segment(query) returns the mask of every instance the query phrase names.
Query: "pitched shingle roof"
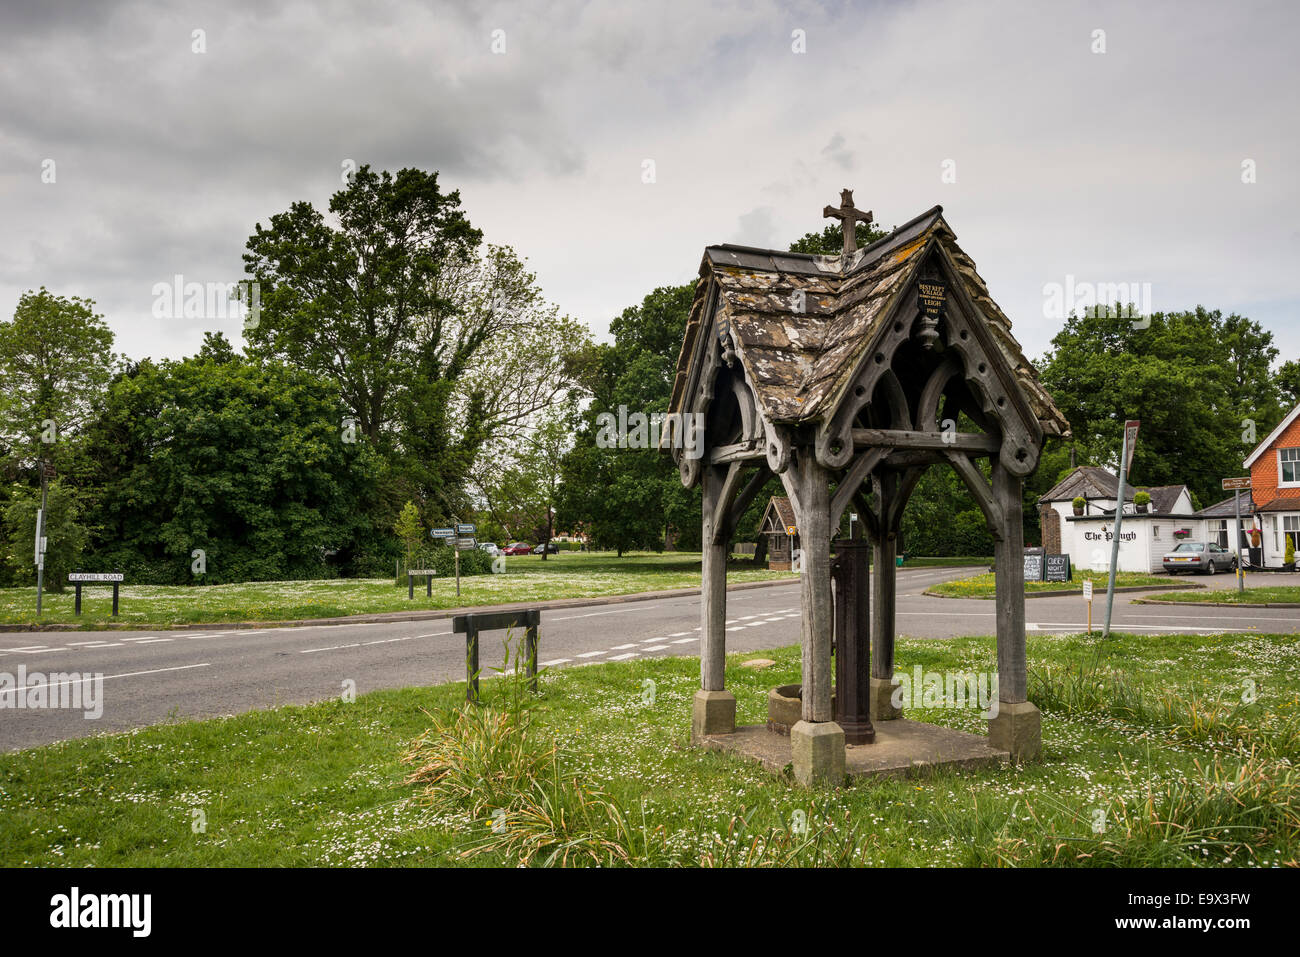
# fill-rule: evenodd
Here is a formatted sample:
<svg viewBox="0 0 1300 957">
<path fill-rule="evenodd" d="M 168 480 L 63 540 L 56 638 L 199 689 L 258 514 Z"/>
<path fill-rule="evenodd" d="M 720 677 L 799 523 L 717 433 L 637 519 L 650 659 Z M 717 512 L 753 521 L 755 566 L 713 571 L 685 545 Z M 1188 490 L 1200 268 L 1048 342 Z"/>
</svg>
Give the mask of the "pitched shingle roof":
<svg viewBox="0 0 1300 957">
<path fill-rule="evenodd" d="M 827 419 L 835 410 L 860 357 L 873 340 L 895 302 L 915 276 L 928 251 L 938 246 L 948 255 L 969 296 L 982 313 L 1025 398 L 1047 435 L 1069 435 L 1069 424 L 1038 381 L 1037 373 L 1012 335 L 1010 321 L 991 298 L 985 284 L 936 206 L 861 250 L 856 250 L 846 264 L 840 256 L 820 256 L 728 245 L 707 247 L 700 274 L 716 278 L 718 291 L 717 316 L 728 322 L 763 412 L 770 421 L 791 423 Z M 708 284 L 701 282 L 679 359 L 671 409 L 680 409 L 696 340 L 707 320 L 712 304 L 701 301 Z"/>
<path fill-rule="evenodd" d="M 1118 477 L 1105 468 L 1093 466 L 1080 466 L 1064 478 L 1054 487 L 1040 497 L 1040 502 L 1070 501 L 1079 496 L 1091 499 L 1115 499 L 1118 491 Z M 1168 514 L 1173 511 L 1182 492 L 1187 488 L 1184 484 L 1151 487 L 1140 487 L 1126 486 L 1125 502 L 1131 502 L 1138 491 L 1146 491 L 1151 497 L 1151 502 L 1157 514 Z"/>
<path fill-rule="evenodd" d="M 1231 497 L 1193 513 L 1196 518 L 1233 518 L 1236 513 L 1235 499 Z M 1253 503 L 1249 492 L 1241 499 L 1241 513 L 1244 518 L 1249 516 L 1254 510 Z"/>
</svg>

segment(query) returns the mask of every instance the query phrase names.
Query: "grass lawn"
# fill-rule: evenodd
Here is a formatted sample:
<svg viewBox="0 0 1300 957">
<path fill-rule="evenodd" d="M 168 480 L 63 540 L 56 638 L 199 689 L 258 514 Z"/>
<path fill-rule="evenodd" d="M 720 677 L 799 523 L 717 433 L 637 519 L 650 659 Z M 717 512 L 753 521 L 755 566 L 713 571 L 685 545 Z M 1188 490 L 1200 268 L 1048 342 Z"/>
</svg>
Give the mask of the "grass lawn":
<svg viewBox="0 0 1300 957">
<path fill-rule="evenodd" d="M 1300 586 L 1279 586 L 1248 588 L 1240 592 L 1236 588 L 1216 590 L 1210 592 L 1174 593 L 1159 596 L 1160 600 L 1210 602 L 1227 605 L 1277 603 L 1300 603 Z"/>
<path fill-rule="evenodd" d="M 928 589 L 926 593 L 946 597 L 975 598 L 993 598 L 995 594 L 995 575 L 990 572 L 969 578 L 934 584 Z M 1090 580 L 1094 583 L 1094 588 L 1104 592 L 1108 584 L 1108 573 L 1074 568 L 1074 581 L 1064 582 L 1025 582 L 1025 593 L 1081 590 L 1083 581 Z M 1139 573 L 1119 572 L 1116 578 L 1116 587 L 1161 585 L 1175 584 L 1175 580 L 1169 575 L 1159 576 Z M 1203 586 L 1191 585 L 1197 589 Z"/>
<path fill-rule="evenodd" d="M 543 675 L 540 699 L 522 712 L 511 706 L 519 691 L 510 677 L 484 681 L 485 708 L 462 708 L 464 684 L 373 693 L 355 699 L 152 727 L 0 756 L 0 866 L 322 866 L 503 865 L 553 863 L 710 864 L 1298 866 L 1300 858 L 1300 648 L 1293 636 L 1237 634 L 1213 637 L 1118 635 L 1105 645 L 1079 637 L 1030 636 L 1031 697 L 1043 708 L 1043 761 L 1031 765 L 882 782 L 814 793 L 784 783 L 742 758 L 689 748 L 690 701 L 698 685 L 698 659 L 668 658 L 570 668 Z M 898 669 L 983 670 L 995 661 L 993 638 L 975 637 L 939 642 L 900 639 Z M 798 678 L 798 649 L 761 653 L 777 663 L 761 671 L 738 667 L 749 655 L 729 657 L 728 683 L 738 699 L 740 724 L 763 721 L 766 689 Z M 912 710 L 911 717 L 972 731 L 984 726 L 973 709 Z M 415 764 L 402 761 L 412 742 L 436 721 L 446 733 L 430 735 Z M 424 784 L 406 783 L 417 767 Z"/>
<path fill-rule="evenodd" d="M 414 599 L 408 599 L 405 580 L 399 588 L 392 579 L 261 582 L 205 586 L 154 586 L 125 584 L 121 589 L 119 618 L 111 618 L 111 588 L 100 586 L 83 589 L 83 616 L 74 616 L 74 590 L 44 596 L 42 622 L 75 622 L 91 629 L 115 620 L 149 628 L 202 622 L 276 621 L 565 598 L 609 596 L 668 589 L 701 587 L 701 558 L 699 553 L 631 553 L 619 558 L 613 553 L 562 552 L 543 561 L 541 556 L 509 556 L 503 574 L 462 577 L 459 598 L 452 578 L 434 579 L 432 599 L 425 596 L 423 580 L 417 580 Z M 35 621 L 35 587 L 0 589 L 0 623 L 31 623 Z M 732 583 L 796 577 L 788 572 L 776 572 L 737 561 L 728 572 Z"/>
<path fill-rule="evenodd" d="M 953 567 L 976 566 L 991 566 L 994 560 L 993 556 L 921 557 L 907 556 L 903 567 Z"/>
</svg>

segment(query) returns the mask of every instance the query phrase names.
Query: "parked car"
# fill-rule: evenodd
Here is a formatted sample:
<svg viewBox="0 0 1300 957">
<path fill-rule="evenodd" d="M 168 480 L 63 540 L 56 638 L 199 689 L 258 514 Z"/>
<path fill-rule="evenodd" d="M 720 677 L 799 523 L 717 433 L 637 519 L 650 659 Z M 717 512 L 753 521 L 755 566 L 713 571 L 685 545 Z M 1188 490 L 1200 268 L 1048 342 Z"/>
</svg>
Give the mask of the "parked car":
<svg viewBox="0 0 1300 957">
<path fill-rule="evenodd" d="M 529 544 L 521 542 L 515 542 L 507 545 L 502 551 L 503 554 L 508 556 L 517 555 L 527 555 L 533 550 Z"/>
<path fill-rule="evenodd" d="M 484 542 L 478 544 L 478 548 L 494 558 L 501 554 L 501 550 L 494 542 Z"/>
<path fill-rule="evenodd" d="M 554 542 L 550 542 L 545 544 L 545 550 L 550 554 L 558 554 L 560 550 L 558 544 Z M 532 548 L 532 554 L 541 555 L 543 552 L 544 545 L 540 544 Z"/>
<path fill-rule="evenodd" d="M 1185 541 L 1178 544 L 1173 551 L 1165 554 L 1162 560 L 1163 568 L 1171 574 L 1198 571 L 1213 574 L 1220 570 L 1236 569 L 1237 556 L 1215 543 Z"/>
</svg>

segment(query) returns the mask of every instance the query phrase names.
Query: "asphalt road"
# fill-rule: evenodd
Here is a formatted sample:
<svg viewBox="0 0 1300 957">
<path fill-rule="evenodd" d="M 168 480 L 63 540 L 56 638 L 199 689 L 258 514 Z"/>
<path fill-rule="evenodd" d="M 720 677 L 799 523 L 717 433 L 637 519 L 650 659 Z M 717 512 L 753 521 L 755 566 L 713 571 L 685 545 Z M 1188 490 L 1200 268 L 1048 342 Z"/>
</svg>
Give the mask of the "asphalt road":
<svg viewBox="0 0 1300 957">
<path fill-rule="evenodd" d="M 16 695 L 0 693 L 0 750 L 8 751 L 104 732 L 120 731 L 176 718 L 200 718 L 340 697 L 352 681 L 356 693 L 464 679 L 464 637 L 452 635 L 450 619 L 436 620 L 214 631 L 0 632 L 0 681 L 16 679 L 22 666 L 32 684 L 31 674 L 102 674 L 102 716 L 87 720 L 84 710 L 15 708 Z M 681 597 L 547 611 L 542 617 L 540 657 L 542 664 L 560 668 L 613 660 L 698 654 L 699 597 Z M 931 598 L 921 593 L 934 582 L 968 575 L 971 569 L 918 568 L 899 571 L 898 633 L 932 639 L 995 632 L 995 615 L 992 601 Z M 1211 633 L 1225 631 L 1300 632 L 1300 609 L 1173 607 L 1130 604 L 1137 592 L 1117 595 L 1115 624 L 1124 631 Z M 797 644 L 799 635 L 799 589 L 795 584 L 729 592 L 727 651 L 746 652 Z M 1079 595 L 1026 600 L 1028 635 L 1083 631 L 1087 607 Z M 502 664 L 498 633 L 482 636 L 481 667 L 485 670 Z M 1232 577 L 1200 578 L 1212 587 L 1230 587 Z M 1094 601 L 1094 625 L 1100 622 L 1104 601 Z"/>
</svg>

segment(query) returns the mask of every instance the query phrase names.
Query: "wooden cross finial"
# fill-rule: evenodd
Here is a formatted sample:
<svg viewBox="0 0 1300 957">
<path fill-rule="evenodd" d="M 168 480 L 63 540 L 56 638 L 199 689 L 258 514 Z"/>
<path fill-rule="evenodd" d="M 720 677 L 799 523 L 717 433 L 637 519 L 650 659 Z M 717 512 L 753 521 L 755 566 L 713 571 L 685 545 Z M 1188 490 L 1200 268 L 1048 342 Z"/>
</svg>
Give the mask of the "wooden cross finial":
<svg viewBox="0 0 1300 957">
<path fill-rule="evenodd" d="M 830 206 L 824 207 L 823 218 L 836 218 L 841 220 L 843 235 L 843 253 L 846 261 L 856 249 L 856 224 L 860 221 L 869 226 L 873 220 L 871 211 L 863 212 L 854 207 L 852 190 L 846 188 L 841 191 L 841 204 L 838 209 Z"/>
</svg>

